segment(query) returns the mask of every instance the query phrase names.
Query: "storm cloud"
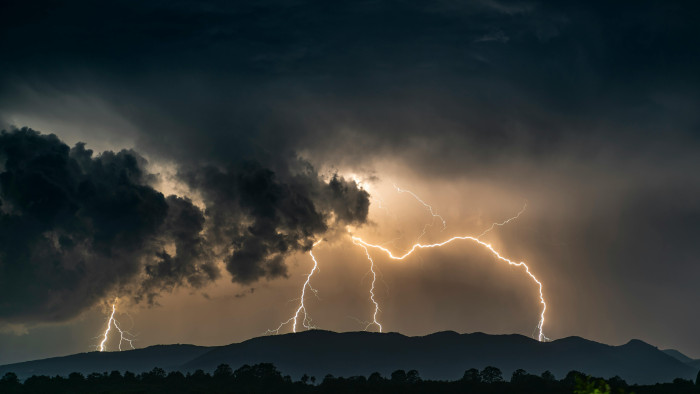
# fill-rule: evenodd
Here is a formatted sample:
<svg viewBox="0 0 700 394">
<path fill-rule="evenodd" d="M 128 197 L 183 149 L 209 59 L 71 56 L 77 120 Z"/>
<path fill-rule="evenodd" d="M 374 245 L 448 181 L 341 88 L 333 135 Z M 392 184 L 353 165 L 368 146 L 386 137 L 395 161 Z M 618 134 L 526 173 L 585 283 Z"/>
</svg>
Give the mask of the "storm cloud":
<svg viewBox="0 0 700 394">
<path fill-rule="evenodd" d="M 155 176 L 144 171 L 145 160 L 134 151 L 104 152 L 96 156 L 81 143 L 71 149 L 54 135 L 43 135 L 31 129 L 25 128 L 0 133 L 0 214 L 0 262 L 2 297 L 0 319 L 6 322 L 60 321 L 71 318 L 107 296 L 133 294 L 137 300 L 145 298 L 151 303 L 163 291 L 183 285 L 199 288 L 220 276 L 216 250 L 223 250 L 227 268 L 235 281 L 246 283 L 286 275 L 284 257 L 294 251 L 305 251 L 333 224 L 361 224 L 366 220 L 369 196 L 354 185 L 336 177 L 325 183 L 314 173 L 299 174 L 286 184 L 276 179 L 273 172 L 254 163 L 245 163 L 239 168 L 220 171 L 210 166 L 188 176 L 191 186 L 203 194 L 208 207 L 203 211 L 186 198 L 164 195 L 149 185 Z"/>
<path fill-rule="evenodd" d="M 367 192 L 358 188 L 354 181 L 349 182 L 335 175 L 328 183 L 323 182 L 310 166 L 305 166 L 305 171 L 282 180 L 275 173 L 255 162 L 243 162 L 240 166 L 223 169 L 208 167 L 191 170 L 182 176 L 193 189 L 200 192 L 207 204 L 206 215 L 211 218 L 210 235 L 217 243 L 229 245 L 232 251 L 225 256 L 226 268 L 237 282 L 248 284 L 263 277 L 270 278 L 287 275 L 284 259 L 291 251 L 309 251 L 314 241 L 327 231 L 329 220 L 334 225 L 361 224 L 368 218 L 369 196 Z"/>
<path fill-rule="evenodd" d="M 195 285 L 202 285 L 201 277 L 216 278 L 218 270 L 208 263 L 201 248 L 196 247 L 198 227 L 183 222 L 184 210 L 189 210 L 189 221 L 203 221 L 202 213 L 188 201 L 172 197 L 166 198 L 147 184 L 149 175 L 142 170 L 144 159 L 133 151 L 105 152 L 96 156 L 81 143 L 70 149 L 54 135 L 43 135 L 28 128 L 0 133 L 0 170 L 1 245 L 0 260 L 2 303 L 0 319 L 7 322 L 24 322 L 59 321 L 71 318 L 104 297 L 129 291 L 139 286 L 134 280 L 140 276 L 143 264 L 155 258 L 171 259 L 161 248 L 167 243 L 174 242 L 179 253 L 168 269 L 163 269 L 163 262 L 156 265 L 157 270 L 148 269 L 147 287 L 160 289 L 167 285 L 178 285 L 185 281 Z"/>
</svg>

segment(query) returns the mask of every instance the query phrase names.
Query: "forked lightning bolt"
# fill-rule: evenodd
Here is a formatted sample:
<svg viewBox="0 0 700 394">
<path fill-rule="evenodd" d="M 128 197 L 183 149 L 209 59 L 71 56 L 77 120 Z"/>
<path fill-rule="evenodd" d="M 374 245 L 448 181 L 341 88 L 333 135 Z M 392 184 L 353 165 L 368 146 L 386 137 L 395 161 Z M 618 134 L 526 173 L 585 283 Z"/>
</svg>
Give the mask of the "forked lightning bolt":
<svg viewBox="0 0 700 394">
<path fill-rule="evenodd" d="M 287 320 L 283 322 L 274 330 L 267 330 L 266 334 L 279 334 L 280 330 L 287 324 L 292 323 L 292 331 L 296 334 L 299 314 L 303 312 L 302 324 L 307 330 L 316 328 L 312 324 L 312 320 L 307 312 L 305 304 L 306 289 L 308 288 L 315 294 L 317 294 L 317 290 L 312 287 L 310 283 L 311 278 L 318 269 L 318 263 L 313 253 L 313 248 L 317 246 L 321 241 L 321 239 L 313 244 L 312 248 L 309 252 L 313 262 L 313 266 L 307 276 L 302 288 L 299 305 L 294 315 Z"/>
<path fill-rule="evenodd" d="M 112 304 L 112 311 L 107 323 L 107 326 L 103 335 L 103 338 L 98 347 L 100 352 L 104 352 L 106 349 L 106 343 L 109 337 L 109 334 L 113 325 L 120 334 L 120 339 L 118 347 L 120 352 L 122 349 L 122 343 L 127 342 L 131 348 L 131 349 L 135 349 L 132 342 L 134 340 L 127 337 L 133 335 L 127 331 L 120 328 L 119 323 L 115 317 L 116 311 L 116 305 L 119 299 L 115 298 L 114 302 Z"/>
<path fill-rule="evenodd" d="M 435 212 L 432 206 L 428 204 L 424 201 L 418 196 L 414 193 L 408 190 L 402 189 L 395 185 L 394 184 L 394 188 L 400 193 L 407 193 L 412 196 L 426 208 L 427 208 L 429 212 L 433 219 L 432 223 L 429 223 L 424 226 L 422 234 L 418 237 L 418 241 L 426 234 L 428 227 L 432 227 L 436 218 L 440 219 L 442 223 L 442 230 L 445 230 L 446 226 L 446 222 L 444 218 L 440 215 Z"/>
<path fill-rule="evenodd" d="M 383 327 L 382 326 L 377 319 L 378 314 L 380 310 L 378 302 L 376 301 L 374 292 L 377 276 L 375 269 L 374 262 L 367 248 L 364 244 L 356 242 L 353 236 L 353 243 L 363 248 L 370 263 L 370 270 L 372 274 L 372 280 L 370 290 L 370 299 L 374 305 L 373 321 L 368 323 L 365 328 L 366 331 L 370 326 L 374 324 L 378 327 L 379 332 L 382 332 Z"/>
<path fill-rule="evenodd" d="M 544 333 L 545 315 L 547 307 L 543 292 L 543 285 L 530 270 L 526 263 L 522 261 L 518 262 L 513 261 L 503 256 L 489 244 L 479 239 L 497 227 L 501 227 L 518 218 L 523 214 L 527 207 L 527 201 L 517 215 L 502 222 L 496 222 L 476 237 L 470 236 L 455 236 L 441 243 L 427 244 L 416 243 L 406 252 L 402 255 L 395 255 L 392 251 L 380 244 L 371 244 L 356 236 L 351 236 L 353 244 L 362 247 L 370 264 L 370 272 L 373 276 L 369 292 L 371 301 L 374 306 L 372 322 L 366 322 L 365 331 L 374 324 L 381 333 L 384 328 L 377 318 L 381 309 L 375 294 L 375 289 L 377 278 L 377 273 L 374 260 L 369 252 L 369 248 L 377 249 L 386 253 L 392 260 L 403 260 L 419 249 L 424 249 L 441 247 L 458 240 L 466 240 L 474 242 L 487 249 L 499 260 L 513 266 L 522 267 L 530 278 L 538 285 L 539 297 L 542 308 L 536 330 L 538 341 L 544 341 L 549 340 Z M 317 246 L 321 241 L 316 241 L 309 253 L 313 262 L 313 266 L 307 276 L 302 288 L 298 306 L 294 315 L 282 323 L 274 330 L 268 330 L 266 334 L 279 334 L 282 328 L 292 322 L 292 332 L 296 332 L 299 318 L 303 312 L 301 323 L 306 330 L 315 328 L 305 306 L 306 289 L 311 290 L 315 295 L 317 292 L 310 283 L 312 277 L 318 269 L 318 263 L 313 253 L 313 247 Z M 414 193 L 393 185 L 399 193 L 409 193 L 429 211 L 434 221 L 425 226 L 418 240 L 425 235 L 428 227 L 432 226 L 436 218 L 442 222 L 443 231 L 446 227 L 446 222 L 443 217 L 436 213 L 432 207 Z"/>
<path fill-rule="evenodd" d="M 378 328 L 379 332 L 382 332 L 383 327 L 378 320 L 378 315 L 381 310 L 378 302 L 374 293 L 377 276 L 374 262 L 366 246 L 353 240 L 353 243 L 363 248 L 370 264 L 370 272 L 372 275 L 372 283 L 369 291 L 370 295 L 370 299 L 374 306 L 373 318 L 372 322 L 364 322 L 365 326 L 365 331 L 375 324 Z M 445 219 L 434 211 L 432 206 L 426 202 L 413 192 L 408 190 L 402 189 L 395 185 L 393 185 L 397 192 L 402 193 L 407 193 L 412 196 L 425 207 L 427 208 L 433 220 L 425 225 L 421 234 L 417 239 L 418 242 L 426 233 L 428 228 L 433 226 L 435 219 L 438 218 L 441 220 L 443 225 L 442 230 L 446 229 L 446 223 Z"/>
<path fill-rule="evenodd" d="M 466 236 L 455 236 L 441 243 L 429 244 L 424 244 L 416 243 L 404 254 L 399 256 L 395 255 L 388 249 L 380 245 L 371 244 L 354 235 L 352 239 L 354 243 L 361 245 L 366 249 L 371 248 L 378 249 L 386 253 L 388 257 L 394 260 L 402 260 L 409 256 L 415 251 L 419 249 L 423 249 L 440 247 L 448 244 L 454 241 L 461 240 L 467 240 L 472 241 L 486 248 L 499 260 L 514 266 L 523 267 L 532 280 L 538 285 L 540 302 L 542 305 L 542 310 L 537 328 L 539 341 L 544 341 L 548 340 L 543 331 L 545 320 L 546 304 L 543 293 L 542 284 L 530 271 L 529 267 L 523 262 L 515 262 L 504 257 L 492 247 L 493 246 L 480 240 L 476 237 Z"/>
</svg>

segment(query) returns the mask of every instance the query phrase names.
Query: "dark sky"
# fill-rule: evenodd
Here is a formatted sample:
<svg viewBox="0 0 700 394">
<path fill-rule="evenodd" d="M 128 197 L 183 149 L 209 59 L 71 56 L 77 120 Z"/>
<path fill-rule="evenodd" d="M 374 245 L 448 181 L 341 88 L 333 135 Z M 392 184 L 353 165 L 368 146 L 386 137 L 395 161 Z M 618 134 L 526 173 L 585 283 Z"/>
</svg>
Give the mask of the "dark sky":
<svg viewBox="0 0 700 394">
<path fill-rule="evenodd" d="M 431 218 L 419 202 L 391 185 L 409 189 L 434 206 L 449 225 L 429 227 L 422 241 L 439 242 L 455 235 L 475 235 L 518 212 L 527 200 L 527 209 L 519 219 L 493 231 L 486 239 L 512 260 L 525 260 L 541 281 L 548 304 L 546 334 L 553 339 L 574 335 L 617 345 L 635 337 L 700 358 L 698 302 L 700 205 L 700 27 L 696 2 L 609 2 L 453 1 L 423 1 L 87 2 L 4 2 L 0 30 L 0 224 L 0 363 L 89 350 L 104 326 L 108 303 L 120 296 L 121 318 L 138 333 L 137 347 L 163 343 L 225 344 L 258 335 L 290 317 L 309 266 L 311 244 L 323 238 L 317 253 L 321 270 L 313 280 L 320 296 L 309 300 L 309 309 L 318 327 L 344 331 L 364 328 L 357 321 L 371 319 L 366 258 L 348 237 L 349 232 L 399 251 L 412 245 Z M 385 330 L 415 335 L 441 330 L 532 333 L 539 313 L 535 287 L 521 271 L 499 264 L 475 245 L 459 244 L 396 262 L 374 252 L 381 276 L 377 291 Z"/>
</svg>

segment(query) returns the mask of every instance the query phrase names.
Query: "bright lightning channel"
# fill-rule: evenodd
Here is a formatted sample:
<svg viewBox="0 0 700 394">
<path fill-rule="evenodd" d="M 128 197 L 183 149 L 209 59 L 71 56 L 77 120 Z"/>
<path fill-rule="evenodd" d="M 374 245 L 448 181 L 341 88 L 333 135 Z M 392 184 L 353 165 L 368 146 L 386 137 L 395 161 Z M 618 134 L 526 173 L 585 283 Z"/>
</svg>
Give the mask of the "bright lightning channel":
<svg viewBox="0 0 700 394">
<path fill-rule="evenodd" d="M 523 214 L 527 207 L 527 201 L 523 208 L 514 216 L 502 222 L 495 222 L 477 237 L 467 236 L 457 236 L 440 243 L 432 244 L 415 243 L 405 254 L 399 256 L 395 255 L 388 249 L 381 245 L 369 243 L 356 236 L 352 236 L 352 242 L 363 248 L 370 264 L 370 271 L 372 278 L 370 289 L 370 299 L 374 306 L 373 320 L 365 323 L 365 331 L 373 325 L 377 326 L 379 332 L 383 332 L 383 327 L 378 320 L 378 316 L 381 309 L 374 293 L 377 277 L 374 261 L 371 256 L 368 248 L 374 248 L 384 251 L 391 259 L 402 260 L 411 255 L 415 250 L 420 249 L 440 247 L 457 240 L 470 240 L 488 249 L 496 258 L 513 266 L 523 267 L 528 275 L 538 286 L 540 302 L 542 305 L 542 309 L 537 327 L 539 341 L 546 341 L 550 339 L 544 335 L 545 314 L 547 305 L 543 293 L 543 285 L 530 270 L 525 262 L 515 262 L 504 257 L 489 244 L 479 239 L 497 227 L 501 227 L 518 218 Z M 266 331 L 266 334 L 279 334 L 283 327 L 292 323 L 292 331 L 296 334 L 299 316 L 303 312 L 302 326 L 308 330 L 316 328 L 312 324 L 312 320 L 306 309 L 305 302 L 307 286 L 316 296 L 318 292 L 310 284 L 311 278 L 318 269 L 318 263 L 313 253 L 313 247 L 317 246 L 322 240 L 318 240 L 312 247 L 309 253 L 314 263 L 302 287 L 301 295 L 299 299 L 299 305 L 294 315 L 282 323 L 275 329 Z M 394 186 L 397 192 L 409 194 L 428 209 L 434 221 L 425 225 L 422 234 L 418 237 L 418 241 L 427 233 L 427 228 L 432 226 L 436 218 L 442 222 L 443 226 L 442 230 L 446 229 L 446 221 L 442 216 L 436 213 L 432 206 L 428 204 L 413 192 Z M 353 176 L 356 183 L 360 186 L 360 181 Z"/>
<path fill-rule="evenodd" d="M 292 330 L 295 334 L 297 331 L 297 325 L 299 316 L 303 311 L 303 318 L 301 322 L 304 328 L 308 330 L 317 328 L 312 324 L 312 320 L 306 309 L 305 303 L 306 289 L 309 288 L 316 296 L 319 292 L 311 286 L 310 281 L 312 276 L 318 269 L 318 263 L 313 253 L 313 248 L 317 246 L 322 240 L 315 242 L 309 252 L 313 262 L 313 266 L 308 275 L 302 287 L 301 295 L 299 299 L 299 305 L 294 315 L 287 320 L 283 322 L 275 329 L 271 330 L 267 330 L 265 334 L 279 334 L 281 329 L 290 323 L 292 323 Z"/>
<path fill-rule="evenodd" d="M 359 243 L 355 241 L 355 237 L 353 237 L 353 243 L 363 248 L 370 263 L 370 270 L 372 274 L 372 279 L 371 286 L 369 291 L 370 295 L 370 299 L 374 305 L 373 321 L 368 323 L 365 328 L 366 331 L 371 325 L 376 325 L 380 333 L 382 332 L 383 328 L 377 319 L 378 313 L 380 312 L 380 308 L 378 302 L 376 301 L 374 292 L 377 276 L 375 269 L 375 265 L 373 260 L 366 245 Z"/>
<path fill-rule="evenodd" d="M 412 254 L 415 250 L 440 247 L 448 244 L 454 241 L 461 240 L 467 240 L 472 241 L 488 249 L 496 258 L 513 266 L 523 267 L 532 280 L 538 285 L 540 302 L 542 305 L 542 310 L 537 328 L 539 341 L 545 341 L 550 340 L 544 334 L 543 330 L 545 322 L 546 303 L 544 297 L 542 283 L 531 273 L 529 268 L 525 262 L 516 262 L 504 257 L 489 244 L 480 240 L 476 237 L 468 236 L 455 236 L 441 243 L 429 244 L 423 244 L 417 243 L 413 245 L 409 251 L 402 255 L 396 256 L 388 249 L 382 246 L 369 243 L 354 235 L 352 239 L 354 243 L 361 245 L 366 249 L 371 248 L 378 249 L 386 253 L 388 257 L 394 260 L 403 260 Z"/>
<path fill-rule="evenodd" d="M 374 306 L 373 321 L 369 322 L 363 322 L 365 325 L 365 331 L 375 324 L 378 328 L 379 332 L 382 332 L 383 328 L 381 324 L 378 320 L 378 315 L 381 309 L 374 293 L 377 276 L 375 269 L 375 264 L 367 248 L 363 245 L 354 241 L 353 243 L 363 248 L 370 264 L 370 272 L 372 275 L 372 283 L 369 291 L 370 295 L 370 299 Z M 398 193 L 407 193 L 414 197 L 419 202 L 428 209 L 433 220 L 429 223 L 426 223 L 421 234 L 417 239 L 418 242 L 426 233 L 429 227 L 432 227 L 437 217 L 441 220 L 443 225 L 442 230 L 446 229 L 446 221 L 442 216 L 436 213 L 431 205 L 427 203 L 412 191 L 400 188 L 394 184 L 394 187 Z M 392 240 L 387 243 L 393 242 Z"/>
<path fill-rule="evenodd" d="M 122 351 L 122 343 L 127 342 L 131 348 L 131 349 L 135 349 L 132 342 L 134 340 L 127 337 L 133 335 L 127 331 L 120 328 L 118 320 L 115 317 L 118 298 L 116 298 L 112 304 L 112 311 L 107 323 L 107 326 L 103 335 L 103 338 L 98 347 L 100 352 L 106 351 L 106 343 L 109 337 L 109 334 L 113 325 L 120 334 L 120 338 L 118 347 L 119 351 Z"/>
</svg>

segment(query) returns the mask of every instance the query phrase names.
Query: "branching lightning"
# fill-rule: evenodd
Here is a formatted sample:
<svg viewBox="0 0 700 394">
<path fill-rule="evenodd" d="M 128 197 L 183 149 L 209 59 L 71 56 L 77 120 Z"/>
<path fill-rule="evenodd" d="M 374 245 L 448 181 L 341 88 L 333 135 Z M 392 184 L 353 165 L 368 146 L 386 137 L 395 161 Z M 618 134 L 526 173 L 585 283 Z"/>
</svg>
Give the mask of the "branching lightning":
<svg viewBox="0 0 700 394">
<path fill-rule="evenodd" d="M 433 219 L 431 222 L 425 225 L 421 234 L 418 238 L 419 241 L 426 233 L 428 228 L 433 226 L 435 219 L 439 219 L 442 223 L 442 229 L 441 231 L 446 229 L 446 222 L 444 218 L 440 215 L 436 213 L 431 205 L 428 204 L 413 192 L 408 190 L 402 189 L 395 185 L 393 185 L 397 192 L 402 193 L 407 193 L 414 197 L 417 201 L 421 203 L 429 212 Z"/>
<path fill-rule="evenodd" d="M 313 244 L 312 248 L 309 252 L 313 262 L 313 266 L 307 276 L 302 288 L 301 295 L 299 299 L 299 305 L 294 315 L 287 320 L 283 322 L 275 329 L 266 331 L 266 334 L 278 334 L 283 327 L 292 322 L 292 330 L 295 334 L 297 331 L 297 326 L 299 315 L 303 312 L 302 326 L 308 330 L 316 328 L 312 323 L 312 320 L 306 309 L 305 303 L 306 289 L 309 288 L 316 296 L 319 292 L 311 286 L 310 281 L 312 276 L 318 269 L 318 263 L 313 253 L 313 248 L 317 246 L 321 241 L 321 239 Z"/>
<path fill-rule="evenodd" d="M 127 342 L 132 349 L 136 349 L 133 345 L 133 334 L 126 330 L 122 330 L 117 319 L 115 317 L 118 298 L 116 298 L 112 304 L 112 310 L 109 318 L 107 322 L 107 326 L 104 332 L 102 340 L 98 346 L 100 352 L 104 352 L 106 349 L 106 343 L 108 340 L 112 325 L 119 332 L 120 338 L 118 347 L 119 351 L 122 351 L 122 343 Z"/>
<path fill-rule="evenodd" d="M 370 263 L 370 270 L 372 274 L 372 280 L 370 290 L 370 299 L 374 305 L 373 321 L 368 323 L 365 328 L 366 331 L 370 326 L 374 324 L 378 327 L 379 332 L 382 332 L 383 327 L 382 326 L 377 319 L 378 313 L 380 312 L 380 308 L 378 302 L 376 301 L 374 292 L 377 276 L 375 269 L 374 262 L 368 250 L 366 245 L 356 242 L 355 237 L 353 237 L 353 243 L 363 248 Z"/>
<path fill-rule="evenodd" d="M 538 287 L 539 299 L 542 307 L 536 329 L 538 341 L 545 341 L 550 340 L 544 335 L 545 315 L 547 306 L 544 296 L 542 284 L 531 271 L 529 266 L 523 261 L 516 262 L 505 257 L 490 244 L 479 239 L 498 227 L 501 227 L 519 218 L 527 208 L 527 200 L 522 208 L 516 215 L 501 222 L 496 222 L 477 236 L 455 236 L 439 243 L 425 244 L 419 242 L 438 218 L 442 223 L 442 230 L 446 229 L 446 221 L 433 207 L 411 191 L 394 186 L 398 193 L 408 193 L 426 208 L 432 217 L 432 221 L 424 226 L 423 231 L 411 248 L 403 254 L 395 254 L 382 244 L 376 244 L 370 243 L 357 236 L 350 234 L 353 243 L 363 249 L 369 262 L 369 273 L 372 277 L 369 293 L 369 298 L 373 305 L 372 321 L 360 321 L 365 326 L 363 330 L 368 330 L 371 326 L 376 326 L 379 332 L 383 332 L 383 327 L 379 320 L 381 308 L 375 292 L 378 277 L 377 273 L 378 268 L 369 250 L 370 248 L 382 251 L 392 260 L 404 260 L 417 250 L 442 247 L 456 241 L 470 241 L 484 247 L 498 260 L 512 266 L 522 268 L 525 272 Z M 311 286 L 311 278 L 318 269 L 318 263 L 312 251 L 321 241 L 317 241 L 309 252 L 313 265 L 306 278 L 301 290 L 301 294 L 298 299 L 299 304 L 294 314 L 275 329 L 266 331 L 267 334 L 279 334 L 284 327 L 290 324 L 292 325 L 292 332 L 296 333 L 299 323 L 307 330 L 315 328 L 306 308 L 305 301 L 307 288 L 317 295 L 317 290 Z M 361 182 L 354 176 L 353 177 L 358 185 L 362 186 Z M 299 321 L 303 313 L 303 318 Z"/>
<path fill-rule="evenodd" d="M 370 263 L 370 270 L 373 276 L 373 280 L 370 290 L 370 298 L 374 306 L 373 321 L 366 325 L 365 330 L 373 324 L 377 325 L 381 333 L 383 328 L 377 319 L 380 308 L 374 293 L 376 279 L 375 264 L 368 250 L 369 247 L 384 251 L 391 259 L 398 260 L 402 260 L 411 255 L 415 250 L 419 249 L 440 247 L 450 243 L 456 240 L 469 240 L 477 243 L 486 248 L 498 259 L 514 266 L 523 267 L 528 275 L 538 286 L 540 302 L 542 305 L 542 309 L 536 330 L 538 333 L 538 341 L 544 341 L 548 340 L 543 331 L 545 320 L 546 304 L 543 293 L 542 284 L 530 271 L 529 267 L 523 262 L 515 262 L 504 257 L 494 249 L 492 245 L 482 241 L 479 239 L 497 227 L 501 227 L 520 217 L 525 211 L 527 207 L 527 200 L 522 209 L 514 216 L 502 222 L 496 222 L 476 237 L 468 236 L 459 236 L 451 238 L 441 243 L 431 244 L 426 244 L 416 243 L 404 254 L 400 256 L 396 256 L 388 249 L 380 244 L 371 244 L 356 236 L 352 236 L 353 243 L 363 248 Z M 439 218 L 443 224 L 443 231 L 446 227 L 446 221 L 440 215 L 436 213 L 432 206 L 426 202 L 414 193 L 410 191 L 402 189 L 394 185 L 394 188 L 400 193 L 408 193 L 428 209 L 434 221 L 425 225 L 422 233 L 417 240 L 418 242 L 424 236 L 428 228 L 433 225 L 435 218 Z"/>
<path fill-rule="evenodd" d="M 501 227 L 505 225 L 514 220 L 518 219 L 525 211 L 527 207 L 527 200 L 524 204 L 524 205 L 520 211 L 514 216 L 504 221 L 499 223 L 497 222 L 494 223 L 487 229 L 475 238 L 480 238 L 482 237 L 491 231 L 496 227 Z"/>
<path fill-rule="evenodd" d="M 366 246 L 359 243 L 353 239 L 353 243 L 363 248 L 370 264 L 370 270 L 368 273 L 372 273 L 372 280 L 370 290 L 369 288 L 370 299 L 374 306 L 373 318 L 371 322 L 365 322 L 365 331 L 374 324 L 378 327 L 379 332 L 382 332 L 383 328 L 381 324 L 378 320 L 378 315 L 381 310 L 374 291 L 377 278 L 377 273 L 375 270 L 375 264 Z M 394 184 L 394 187 L 398 193 L 407 193 L 412 196 L 426 208 L 427 208 L 432 218 L 431 222 L 425 225 L 421 234 L 417 239 L 418 242 L 427 232 L 428 228 L 433 226 L 436 218 L 441 220 L 443 225 L 442 230 L 446 229 L 446 222 L 443 217 L 436 213 L 431 205 L 427 203 L 417 195 L 414 192 L 400 188 Z M 390 243 L 398 239 L 394 240 L 386 243 Z"/>
<path fill-rule="evenodd" d="M 361 245 L 366 249 L 371 248 L 378 249 L 386 253 L 388 257 L 394 260 L 403 260 L 412 254 L 415 250 L 440 247 L 457 240 L 467 240 L 472 241 L 488 249 L 496 258 L 513 266 L 523 267 L 528 276 L 538 285 L 540 302 L 542 305 L 542 310 L 537 328 L 539 341 L 544 341 L 548 340 L 543 331 L 545 320 L 546 304 L 543 293 L 542 284 L 531 272 L 525 262 L 515 262 L 502 256 L 499 252 L 494 249 L 492 245 L 484 242 L 475 237 L 469 236 L 455 236 L 441 243 L 429 244 L 424 244 L 416 243 L 404 254 L 399 256 L 395 255 L 388 249 L 382 246 L 369 243 L 354 235 L 352 239 L 354 243 Z"/>
</svg>

